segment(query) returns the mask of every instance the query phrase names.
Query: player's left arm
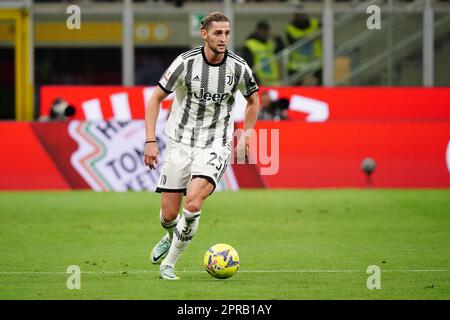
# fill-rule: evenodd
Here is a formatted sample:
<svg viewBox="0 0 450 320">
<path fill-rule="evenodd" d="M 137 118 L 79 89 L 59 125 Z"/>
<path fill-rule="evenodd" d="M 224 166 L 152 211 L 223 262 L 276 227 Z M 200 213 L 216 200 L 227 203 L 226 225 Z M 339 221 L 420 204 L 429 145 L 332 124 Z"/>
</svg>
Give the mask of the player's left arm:
<svg viewBox="0 0 450 320">
<path fill-rule="evenodd" d="M 246 97 L 247 105 L 245 110 L 244 127 L 244 135 L 241 139 L 240 144 L 240 150 L 238 150 L 238 160 L 240 156 L 240 152 L 245 152 L 245 160 L 248 164 L 249 160 L 249 143 L 251 135 L 256 124 L 258 114 L 259 110 L 259 98 L 257 92 L 253 92 L 250 96 Z"/>
<path fill-rule="evenodd" d="M 252 72 L 251 68 L 245 63 L 244 65 L 243 73 L 238 86 L 239 89 L 247 101 L 244 120 L 244 133 L 241 137 L 236 148 L 237 163 L 241 163 L 245 156 L 245 162 L 248 163 L 249 153 L 249 146 L 250 138 L 256 123 L 259 110 L 259 97 L 257 93 L 259 89 Z"/>
<path fill-rule="evenodd" d="M 250 96 L 246 97 L 247 103 L 247 104 L 245 112 L 244 125 L 244 131 L 247 132 L 248 130 L 250 135 L 253 128 L 254 128 L 256 123 L 259 110 L 259 98 L 257 92 L 253 92 Z"/>
</svg>

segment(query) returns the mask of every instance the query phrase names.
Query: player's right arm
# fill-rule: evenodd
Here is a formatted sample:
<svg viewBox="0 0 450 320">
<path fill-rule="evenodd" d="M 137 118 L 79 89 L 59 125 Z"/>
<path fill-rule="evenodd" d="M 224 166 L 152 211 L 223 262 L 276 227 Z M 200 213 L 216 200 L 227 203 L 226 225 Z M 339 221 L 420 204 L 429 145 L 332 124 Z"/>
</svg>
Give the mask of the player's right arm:
<svg viewBox="0 0 450 320">
<path fill-rule="evenodd" d="M 146 106 L 145 120 L 146 134 L 146 141 L 155 141 L 156 137 L 155 130 L 161 102 L 180 85 L 184 76 L 184 65 L 182 56 L 181 55 L 176 58 L 165 72 L 158 83 L 158 85 L 149 100 Z M 156 143 L 146 143 L 144 155 L 144 163 L 152 169 L 156 168 L 156 164 L 158 163 L 158 149 Z"/>
<path fill-rule="evenodd" d="M 154 91 L 147 103 L 146 107 L 145 116 L 146 141 L 156 141 L 156 124 L 159 113 L 160 107 L 161 102 L 169 95 L 165 92 L 158 86 L 157 86 Z M 145 165 L 152 169 L 156 168 L 156 164 L 158 163 L 158 155 L 159 151 L 158 148 L 157 143 L 152 142 L 145 144 L 144 161 Z"/>
</svg>

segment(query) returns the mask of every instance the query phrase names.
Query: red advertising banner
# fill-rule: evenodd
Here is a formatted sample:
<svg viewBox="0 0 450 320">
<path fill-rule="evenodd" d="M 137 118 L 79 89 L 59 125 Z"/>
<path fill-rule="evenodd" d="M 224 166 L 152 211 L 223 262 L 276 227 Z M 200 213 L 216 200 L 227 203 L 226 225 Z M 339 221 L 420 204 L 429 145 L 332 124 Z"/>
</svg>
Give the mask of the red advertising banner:
<svg viewBox="0 0 450 320">
<path fill-rule="evenodd" d="M 258 147 L 253 153 L 256 165 L 231 164 L 217 190 L 261 187 L 274 188 L 364 187 L 368 184 L 361 167 L 361 161 L 368 156 L 376 162 L 376 168 L 372 175 L 372 187 L 407 188 L 450 188 L 450 122 L 348 122 L 306 123 L 298 121 L 260 121 L 257 126 L 255 138 Z M 159 178 L 159 169 L 151 171 L 142 164 L 144 131 L 143 121 L 120 122 L 116 121 L 100 122 L 72 121 L 73 122 L 27 123 L 6 122 L 0 123 L 0 133 L 2 137 L 2 156 L 0 160 L 0 190 L 77 189 L 89 189 L 103 191 L 153 190 Z M 162 161 L 165 149 L 164 136 L 160 131 L 164 123 L 160 123 L 158 133 Z"/>
<path fill-rule="evenodd" d="M 287 99 L 289 104 L 288 115 L 290 120 L 302 120 L 308 122 L 343 121 L 416 121 L 450 120 L 450 88 L 341 88 L 276 87 L 272 88 L 261 88 L 259 95 L 268 92 L 273 100 Z M 74 107 L 76 111 L 72 119 L 87 120 L 106 120 L 113 119 L 120 120 L 143 119 L 145 112 L 145 104 L 155 87 L 88 86 L 42 86 L 41 91 L 41 116 L 48 115 L 51 107 L 56 99 L 62 99 Z M 243 119 L 245 107 L 245 100 L 240 94 L 237 99 L 233 117 L 237 122 Z M 170 108 L 172 95 L 163 102 L 163 110 Z M 167 114 L 163 111 L 161 117 Z"/>
<path fill-rule="evenodd" d="M 2 155 L 0 158 L 0 190 L 35 190 L 46 189 L 65 190 L 70 189 L 70 186 L 52 159 L 50 155 L 40 142 L 39 138 L 34 132 L 30 123 L 0 122 L 0 134 L 2 143 Z M 67 126 L 65 124 L 53 123 L 49 127 Z"/>
<path fill-rule="evenodd" d="M 258 140 L 264 130 L 269 138 L 274 130 L 279 132 L 279 149 L 271 146 L 274 142 L 269 142 L 267 150 L 259 150 L 257 158 L 259 172 L 264 167 L 269 174 L 262 174 L 263 185 L 268 188 L 366 187 L 368 182 L 367 177 L 360 167 L 364 158 L 372 158 L 377 166 L 371 176 L 372 187 L 404 188 L 450 188 L 450 122 L 370 122 L 349 123 L 345 122 L 311 124 L 299 122 L 276 122 L 266 121 L 257 123 Z"/>
<path fill-rule="evenodd" d="M 329 113 L 328 120 L 333 121 L 393 121 L 398 120 L 405 121 L 450 120 L 450 88 L 419 88 L 411 87 L 407 88 L 379 87 L 368 88 L 360 87 L 356 88 L 352 87 L 326 88 L 313 87 L 309 88 L 279 88 L 279 96 L 290 99 L 290 106 L 289 115 L 290 119 L 305 119 L 304 112 L 296 112 L 299 107 L 302 108 L 302 100 L 294 106 L 292 101 L 293 96 L 299 95 L 315 101 L 321 101 L 328 105 Z"/>
</svg>

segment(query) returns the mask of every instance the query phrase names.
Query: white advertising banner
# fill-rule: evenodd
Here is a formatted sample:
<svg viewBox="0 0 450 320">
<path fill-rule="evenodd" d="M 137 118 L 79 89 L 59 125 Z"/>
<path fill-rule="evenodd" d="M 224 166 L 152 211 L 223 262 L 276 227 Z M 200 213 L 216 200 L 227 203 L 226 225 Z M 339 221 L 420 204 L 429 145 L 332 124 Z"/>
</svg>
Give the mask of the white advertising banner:
<svg viewBox="0 0 450 320">
<path fill-rule="evenodd" d="M 78 143 L 78 149 L 71 155 L 71 164 L 93 190 L 100 191 L 154 191 L 158 183 L 166 149 L 166 142 L 168 138 L 163 132 L 165 124 L 165 119 L 159 119 L 157 124 L 156 133 L 159 150 L 159 163 L 154 171 L 145 166 L 143 161 L 144 155 L 145 129 L 144 121 L 140 120 L 132 121 L 71 121 L 68 127 L 69 135 Z M 231 166 L 229 166 L 221 182 L 215 190 L 238 190 L 238 185 Z"/>
</svg>

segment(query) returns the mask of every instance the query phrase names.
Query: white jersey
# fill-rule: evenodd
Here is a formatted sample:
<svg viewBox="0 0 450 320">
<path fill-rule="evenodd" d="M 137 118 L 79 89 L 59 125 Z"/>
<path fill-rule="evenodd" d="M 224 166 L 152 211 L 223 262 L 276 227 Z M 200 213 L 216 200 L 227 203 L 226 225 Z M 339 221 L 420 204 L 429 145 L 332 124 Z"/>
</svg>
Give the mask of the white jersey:
<svg viewBox="0 0 450 320">
<path fill-rule="evenodd" d="M 207 61 L 203 45 L 179 55 L 165 72 L 158 84 L 167 94 L 175 91 L 175 96 L 173 101 L 169 118 L 166 125 L 165 132 L 168 136 L 176 141 L 193 146 L 206 147 L 219 143 L 224 146 L 230 142 L 232 138 L 234 127 L 231 117 L 235 101 L 235 94 L 239 89 L 245 98 L 259 90 L 250 68 L 243 59 L 229 51 L 225 52 L 223 60 L 217 64 L 212 64 Z"/>
</svg>

